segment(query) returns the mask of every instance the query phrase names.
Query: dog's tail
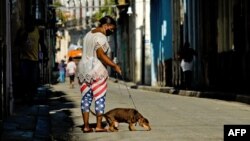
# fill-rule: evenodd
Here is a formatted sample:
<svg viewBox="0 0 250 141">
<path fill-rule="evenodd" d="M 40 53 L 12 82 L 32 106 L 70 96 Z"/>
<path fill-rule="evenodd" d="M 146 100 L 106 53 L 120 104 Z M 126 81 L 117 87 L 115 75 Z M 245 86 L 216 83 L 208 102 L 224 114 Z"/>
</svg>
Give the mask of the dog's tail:
<svg viewBox="0 0 250 141">
<path fill-rule="evenodd" d="M 90 111 L 93 115 L 97 117 L 104 116 L 106 115 L 102 114 L 98 115 L 90 109 Z"/>
</svg>

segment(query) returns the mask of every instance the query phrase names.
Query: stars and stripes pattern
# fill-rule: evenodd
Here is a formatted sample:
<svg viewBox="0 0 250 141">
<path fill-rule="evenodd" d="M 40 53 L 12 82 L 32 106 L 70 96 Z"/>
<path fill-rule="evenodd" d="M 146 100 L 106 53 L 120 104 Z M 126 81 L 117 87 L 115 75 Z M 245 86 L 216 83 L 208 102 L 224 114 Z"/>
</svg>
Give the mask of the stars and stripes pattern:
<svg viewBox="0 0 250 141">
<path fill-rule="evenodd" d="M 105 105 L 105 97 L 107 89 L 107 84 L 106 79 L 101 79 L 97 81 L 90 85 L 85 84 L 87 83 L 83 83 L 80 89 L 81 93 L 82 93 L 82 97 L 81 106 L 82 112 L 89 112 L 90 107 L 93 99 L 95 100 L 95 109 L 96 113 L 104 113 Z"/>
<path fill-rule="evenodd" d="M 107 90 L 107 78 L 103 79 L 99 79 L 99 80 L 94 82 L 90 85 L 89 85 L 85 83 L 82 84 L 80 89 L 82 96 L 83 96 L 88 93 L 89 90 L 92 90 L 94 99 L 95 101 L 100 98 L 104 96 L 106 94 Z"/>
<path fill-rule="evenodd" d="M 98 81 L 93 83 L 92 86 L 92 88 L 94 100 L 96 100 L 102 97 L 106 94 L 107 90 L 107 84 L 106 79 L 102 79 Z"/>
</svg>

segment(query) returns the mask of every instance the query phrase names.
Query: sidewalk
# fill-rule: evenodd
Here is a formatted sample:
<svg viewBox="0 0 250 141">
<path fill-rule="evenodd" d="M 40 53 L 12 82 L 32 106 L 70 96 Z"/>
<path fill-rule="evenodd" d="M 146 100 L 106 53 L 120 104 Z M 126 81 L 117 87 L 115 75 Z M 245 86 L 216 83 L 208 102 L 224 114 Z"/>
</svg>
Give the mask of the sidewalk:
<svg viewBox="0 0 250 141">
<path fill-rule="evenodd" d="M 250 104 L 250 94 L 248 95 L 246 95 L 235 93 L 218 92 L 214 91 L 203 91 L 185 90 L 180 90 L 176 89 L 173 87 L 158 87 L 142 85 L 138 85 L 131 82 L 125 82 L 121 80 L 119 80 L 120 82 L 118 83 L 126 83 L 126 85 L 132 88 L 136 89 L 149 90 L 147 91 L 161 92 L 165 93 L 178 95 L 185 96 L 189 96 L 203 98 L 207 98 L 224 100 L 231 101 L 235 101 L 243 103 Z M 114 82 L 115 80 L 115 78 L 110 78 L 110 80 Z"/>
<path fill-rule="evenodd" d="M 16 102 L 14 106 L 14 114 L 7 118 L 3 123 L 3 129 L 1 140 L 4 141 L 49 141 L 50 139 L 50 127 L 49 108 L 47 102 L 48 88 L 47 86 L 43 86 L 38 88 L 38 92 L 35 97 L 35 101 L 36 105 L 28 106 L 30 105 L 18 103 Z"/>
</svg>

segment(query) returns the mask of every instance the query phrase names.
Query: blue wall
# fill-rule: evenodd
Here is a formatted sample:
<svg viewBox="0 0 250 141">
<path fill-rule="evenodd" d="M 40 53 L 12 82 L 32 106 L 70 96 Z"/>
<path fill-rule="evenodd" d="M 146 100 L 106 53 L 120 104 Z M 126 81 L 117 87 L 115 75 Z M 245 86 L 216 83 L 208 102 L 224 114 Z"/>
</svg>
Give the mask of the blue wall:
<svg viewBox="0 0 250 141">
<path fill-rule="evenodd" d="M 171 10 L 172 12 L 171 6 L 171 0 L 151 0 L 151 12 L 150 16 L 151 20 L 151 39 L 153 55 L 154 66 L 152 67 L 157 68 L 158 61 L 164 62 L 164 60 L 167 60 L 172 58 L 172 19 L 171 14 L 172 16 Z"/>
</svg>

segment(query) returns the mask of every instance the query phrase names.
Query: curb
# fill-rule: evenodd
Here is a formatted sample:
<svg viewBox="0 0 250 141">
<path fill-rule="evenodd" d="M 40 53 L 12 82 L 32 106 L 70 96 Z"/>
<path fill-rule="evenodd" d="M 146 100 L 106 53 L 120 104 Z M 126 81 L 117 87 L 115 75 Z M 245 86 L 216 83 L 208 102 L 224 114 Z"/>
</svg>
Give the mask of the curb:
<svg viewBox="0 0 250 141">
<path fill-rule="evenodd" d="M 38 112 L 37 121 L 34 133 L 34 138 L 38 140 L 48 140 L 46 141 L 50 140 L 50 125 L 49 110 L 49 106 L 47 105 L 38 105 Z"/>
<path fill-rule="evenodd" d="M 250 96 L 239 94 L 232 93 L 220 92 L 213 92 L 215 91 L 207 92 L 200 91 L 184 90 L 176 90 L 175 88 L 171 87 L 160 87 L 142 86 L 141 85 L 137 86 L 138 89 L 148 90 L 149 91 L 160 92 L 172 94 L 184 96 L 196 97 L 201 98 L 205 98 L 216 99 L 230 101 L 235 101 L 247 104 L 250 104 Z M 131 87 L 131 88 L 135 88 L 136 87 Z"/>
<path fill-rule="evenodd" d="M 236 101 L 238 101 L 244 103 L 250 104 L 250 96 L 241 95 L 237 95 L 236 97 Z"/>
</svg>

